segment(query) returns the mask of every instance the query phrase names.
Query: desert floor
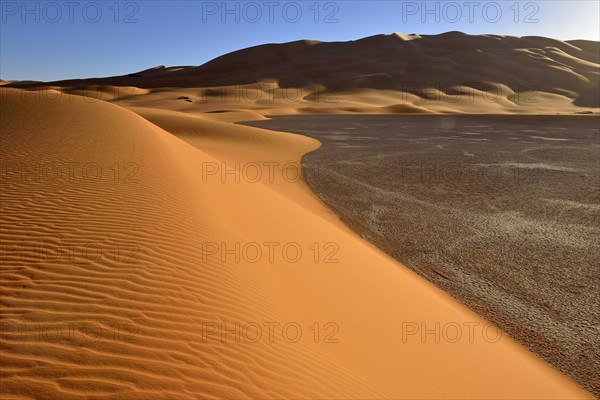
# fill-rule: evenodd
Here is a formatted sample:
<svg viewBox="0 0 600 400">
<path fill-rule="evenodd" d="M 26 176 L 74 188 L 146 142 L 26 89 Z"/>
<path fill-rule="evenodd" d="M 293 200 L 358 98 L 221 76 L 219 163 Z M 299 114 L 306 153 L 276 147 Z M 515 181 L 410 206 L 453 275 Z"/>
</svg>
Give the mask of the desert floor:
<svg viewBox="0 0 600 400">
<path fill-rule="evenodd" d="M 600 318 L 597 295 L 598 286 L 597 263 L 600 258 L 600 158 L 600 120 L 596 117 L 543 116 L 349 116 L 286 116 L 245 124 L 307 135 L 324 143 L 319 149 L 302 157 L 304 172 L 310 186 L 328 206 L 335 210 L 347 225 L 400 262 L 454 296 L 589 389 L 600 395 L 597 322 Z"/>
</svg>

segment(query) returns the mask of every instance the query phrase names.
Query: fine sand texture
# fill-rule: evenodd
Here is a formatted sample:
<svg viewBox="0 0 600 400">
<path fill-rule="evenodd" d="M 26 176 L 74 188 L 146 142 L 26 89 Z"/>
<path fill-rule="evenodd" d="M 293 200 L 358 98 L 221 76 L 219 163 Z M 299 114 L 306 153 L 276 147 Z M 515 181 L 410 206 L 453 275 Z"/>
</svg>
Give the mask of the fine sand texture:
<svg viewBox="0 0 600 400">
<path fill-rule="evenodd" d="M 316 139 L 230 124 L 239 116 L 192 116 L 172 110 L 146 111 L 148 120 L 120 106 L 80 96 L 57 95 L 52 101 L 18 95 L 9 87 L 10 94 L 1 96 L 1 122 L 2 189 L 0 193 L 1 297 L 0 374 L 2 399 L 372 398 L 571 399 L 592 398 L 590 394 L 482 319 L 457 301 L 349 230 L 316 198 L 302 180 L 289 180 L 289 164 L 297 166 L 302 155 L 319 147 Z M 236 162 L 254 167 L 236 175 Z"/>
<path fill-rule="evenodd" d="M 322 147 L 304 156 L 303 165 L 309 185 L 354 230 L 402 263 L 459 299 L 596 394 L 600 396 L 600 363 L 598 322 L 600 318 L 598 262 L 600 255 L 600 118 L 591 116 L 471 116 L 467 115 L 425 116 L 287 116 L 248 124 L 304 134 L 323 142 Z"/>
</svg>

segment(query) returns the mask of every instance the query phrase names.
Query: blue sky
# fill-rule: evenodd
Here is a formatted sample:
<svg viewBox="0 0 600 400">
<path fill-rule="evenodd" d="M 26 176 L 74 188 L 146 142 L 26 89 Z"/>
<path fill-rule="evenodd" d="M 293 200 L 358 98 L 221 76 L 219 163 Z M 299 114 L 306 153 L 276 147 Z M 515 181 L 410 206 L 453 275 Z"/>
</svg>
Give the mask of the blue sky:
<svg viewBox="0 0 600 400">
<path fill-rule="evenodd" d="M 562 39 L 579 39 L 600 40 L 600 2 L 596 0 L 574 1 L 470 1 L 255 1 L 94 1 L 76 0 L 40 1 L 0 1 L 0 78 L 10 80 L 50 80 L 118 75 L 134 72 L 158 65 L 198 65 L 225 53 L 257 44 L 283 42 L 301 39 L 313 39 L 327 41 L 356 39 L 375 34 L 393 32 L 431 34 L 454 30 L 475 34 L 488 33 L 522 36 L 529 35 L 546 36 Z"/>
</svg>

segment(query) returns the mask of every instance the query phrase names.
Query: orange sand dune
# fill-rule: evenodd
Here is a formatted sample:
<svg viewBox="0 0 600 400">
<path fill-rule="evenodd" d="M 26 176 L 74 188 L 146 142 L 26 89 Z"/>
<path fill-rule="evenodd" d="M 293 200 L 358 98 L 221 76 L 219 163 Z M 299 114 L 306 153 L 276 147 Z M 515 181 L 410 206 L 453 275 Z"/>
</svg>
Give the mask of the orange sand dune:
<svg viewBox="0 0 600 400">
<path fill-rule="evenodd" d="M 2 399 L 63 399 L 334 398 L 401 398 L 544 399 L 591 398 L 586 392 L 505 336 L 497 340 L 496 329 L 487 329 L 485 321 L 345 228 L 310 192 L 302 181 L 290 182 L 281 163 L 298 164 L 301 154 L 319 147 L 316 141 L 300 136 L 229 125 L 226 117 L 182 115 L 180 111 L 137 110 L 148 119 L 190 141 L 191 145 L 132 112 L 115 105 L 78 96 L 58 96 L 56 102 L 11 95 L 2 97 L 1 129 L 2 180 L 0 226 L 2 256 L 0 362 Z M 226 168 L 235 169 L 235 162 L 257 164 L 264 176 L 273 164 L 274 179 L 253 180 L 248 167 L 239 181 L 235 172 L 222 174 Z"/>
</svg>

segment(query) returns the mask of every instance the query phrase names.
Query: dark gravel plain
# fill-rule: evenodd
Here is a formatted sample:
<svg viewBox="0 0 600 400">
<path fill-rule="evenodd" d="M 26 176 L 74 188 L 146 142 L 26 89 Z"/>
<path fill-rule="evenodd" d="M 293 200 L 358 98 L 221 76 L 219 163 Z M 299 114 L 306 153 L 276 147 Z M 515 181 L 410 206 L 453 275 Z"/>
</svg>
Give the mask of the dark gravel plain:
<svg viewBox="0 0 600 400">
<path fill-rule="evenodd" d="M 318 139 L 324 146 L 303 158 L 303 169 L 309 185 L 354 231 L 464 303 L 600 397 L 600 187 L 600 116 L 522 116 L 416 115 L 412 116 L 370 115 L 275 116 L 272 120 L 244 124 L 270 129 L 298 133 Z"/>
</svg>

